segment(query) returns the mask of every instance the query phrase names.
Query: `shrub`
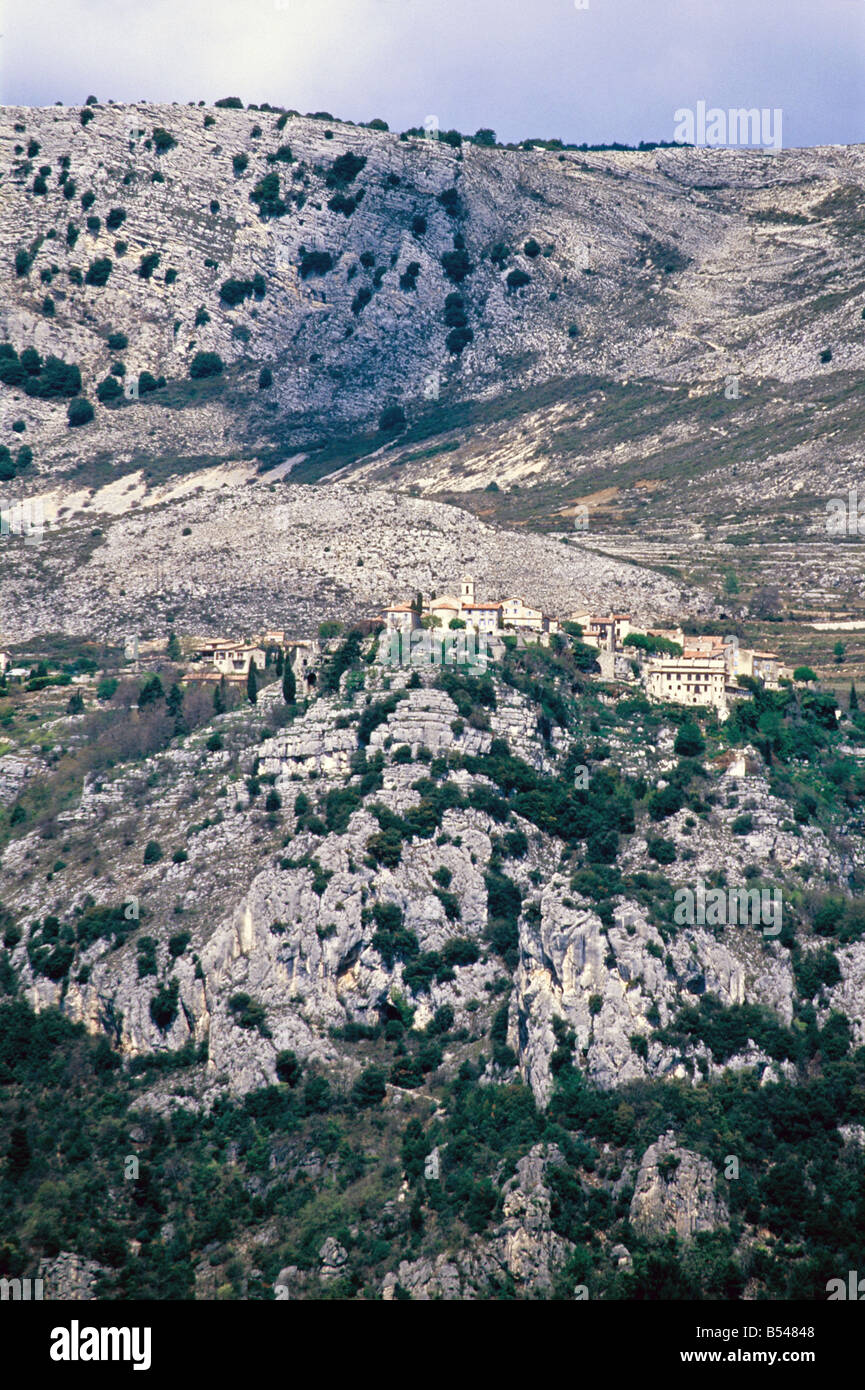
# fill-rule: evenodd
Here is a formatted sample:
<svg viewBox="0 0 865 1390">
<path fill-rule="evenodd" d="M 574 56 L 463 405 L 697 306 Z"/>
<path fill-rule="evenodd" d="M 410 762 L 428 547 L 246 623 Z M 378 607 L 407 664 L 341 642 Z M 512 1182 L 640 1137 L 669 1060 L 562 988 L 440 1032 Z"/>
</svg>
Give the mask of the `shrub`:
<svg viewBox="0 0 865 1390">
<path fill-rule="evenodd" d="M 160 861 L 164 855 L 160 843 L 154 840 L 150 840 L 147 844 L 144 851 L 143 862 L 146 865 L 151 865 Z"/>
<path fill-rule="evenodd" d="M 91 262 L 85 275 L 85 283 L 92 286 L 101 287 L 106 284 L 111 273 L 113 262 L 109 257 L 102 257 Z"/>
<path fill-rule="evenodd" d="M 128 339 L 126 334 L 122 332 L 110 334 L 107 340 L 107 345 L 110 351 L 114 352 L 125 350 L 128 346 Z"/>
<path fill-rule="evenodd" d="M 336 158 L 326 176 L 326 183 L 328 187 L 345 187 L 353 181 L 367 163 L 366 157 L 348 152 Z"/>
<path fill-rule="evenodd" d="M 153 145 L 156 153 L 160 155 L 175 147 L 177 142 L 174 138 L 168 131 L 161 127 L 154 127 L 152 135 Z"/>
<path fill-rule="evenodd" d="M 308 251 L 304 249 L 301 256 L 300 269 L 301 278 L 305 279 L 312 275 L 324 275 L 332 269 L 333 261 L 330 252 Z"/>
<path fill-rule="evenodd" d="M 418 262 L 412 261 L 407 265 L 405 271 L 400 275 L 399 282 L 400 288 L 405 291 L 414 291 L 421 267 Z"/>
<path fill-rule="evenodd" d="M 160 262 L 161 257 L 160 253 L 154 252 L 146 253 L 141 256 L 138 270 L 138 274 L 141 278 L 146 280 L 150 278 Z"/>
<path fill-rule="evenodd" d="M 90 108 L 86 107 L 81 110 L 79 118 L 82 127 L 86 127 L 94 117 L 94 113 Z"/>
<path fill-rule="evenodd" d="M 89 190 L 81 196 L 81 204 L 82 208 L 86 213 L 95 201 L 95 193 L 91 190 Z"/>
<path fill-rule="evenodd" d="M 416 214 L 412 216 L 411 225 L 411 231 L 413 236 L 418 239 L 426 233 L 427 229 L 427 220 L 425 216 L 421 214 Z"/>
<path fill-rule="evenodd" d="M 474 268 L 465 250 L 459 249 L 444 253 L 441 258 L 441 264 L 448 278 L 454 283 L 460 283 L 472 272 Z"/>
<path fill-rule="evenodd" d="M 101 227 L 101 219 L 96 215 L 90 214 L 86 220 L 86 225 L 89 232 L 95 237 L 99 234 Z"/>
<path fill-rule="evenodd" d="M 194 322 L 196 327 L 204 326 L 210 322 L 210 316 L 207 310 L 202 305 L 197 309 Z"/>
<path fill-rule="evenodd" d="M 278 1079 L 285 1084 L 292 1088 L 296 1086 L 301 1076 L 301 1065 L 293 1051 L 289 1050 L 283 1050 L 277 1053 L 276 1062 L 276 1071 Z"/>
<path fill-rule="evenodd" d="M 515 268 L 509 272 L 506 278 L 506 283 L 509 294 L 514 292 L 530 283 L 531 278 L 528 273 L 519 268 Z"/>
<path fill-rule="evenodd" d="M 197 352 L 192 361 L 189 374 L 191 379 L 200 379 L 218 376 L 223 372 L 224 364 L 219 354 L 212 352 Z"/>
<path fill-rule="evenodd" d="M 248 166 L 249 161 L 247 153 L 238 153 L 233 156 L 232 161 L 234 173 L 238 176 L 242 175 Z"/>
<path fill-rule="evenodd" d="M 265 366 L 260 370 L 258 378 L 258 390 L 264 390 L 269 389 L 273 383 L 273 376 L 271 368 Z"/>
<path fill-rule="evenodd" d="M 379 419 L 379 429 L 388 432 L 400 431 L 406 427 L 406 419 L 403 407 L 396 405 L 392 405 L 385 408 L 382 412 Z"/>
<path fill-rule="evenodd" d="M 42 312 L 44 316 L 53 317 L 55 313 L 55 302 L 51 296 L 47 296 L 43 299 L 42 308 Z"/>
<path fill-rule="evenodd" d="M 448 334 L 445 341 L 448 351 L 456 355 L 460 355 L 466 346 L 473 341 L 473 330 L 467 327 L 453 328 Z"/>
<path fill-rule="evenodd" d="M 677 858 L 675 843 L 663 837 L 650 836 L 647 840 L 647 849 L 650 858 L 661 864 L 669 864 L 674 862 Z"/>
<path fill-rule="evenodd" d="M 160 1032 L 166 1032 L 177 1016 L 178 993 L 179 989 L 177 981 L 173 979 L 161 986 L 150 1002 L 149 1010 L 151 1019 Z"/>
<path fill-rule="evenodd" d="M 257 1029 L 264 1037 L 270 1037 L 270 1032 L 266 1025 L 266 1012 L 263 1005 L 245 993 L 241 992 L 233 995 L 229 1001 L 229 1009 L 235 1022 L 244 1029 Z"/>
<path fill-rule="evenodd" d="M 165 285 L 171 285 L 177 280 L 177 270 L 173 268 L 169 268 L 165 274 Z"/>
<path fill-rule="evenodd" d="M 524 245 L 523 252 L 530 259 L 535 259 L 540 255 L 541 247 L 534 238 L 530 238 Z"/>
<path fill-rule="evenodd" d="M 250 199 L 258 205 L 260 217 L 265 220 L 272 217 L 278 217 L 284 215 L 287 210 L 287 204 L 280 198 L 279 177 L 274 171 L 264 175 L 249 194 Z"/>
<path fill-rule="evenodd" d="M 83 397 L 76 397 L 70 401 L 67 412 L 68 425 L 73 428 L 85 425 L 94 419 L 94 409 L 91 403 Z"/>
<path fill-rule="evenodd" d="M 116 377 L 110 375 L 102 381 L 97 388 L 97 398 L 101 404 L 117 399 L 123 395 L 123 389 Z"/>
<path fill-rule="evenodd" d="M 663 788 L 654 790 L 649 797 L 647 803 L 649 814 L 652 820 L 659 821 L 668 817 L 679 811 L 684 804 L 684 794 L 681 788 L 672 782 Z"/>
<path fill-rule="evenodd" d="M 18 276 L 23 276 L 28 274 L 32 266 L 33 258 L 25 248 L 21 248 L 16 252 L 15 261 L 15 271 Z"/>
<path fill-rule="evenodd" d="M 699 726 L 686 720 L 680 727 L 675 740 L 674 751 L 679 755 L 686 757 L 697 757 L 705 751 L 705 741 Z"/>
<path fill-rule="evenodd" d="M 113 207 L 109 212 L 106 218 L 106 228 L 109 230 L 117 230 L 122 224 L 126 218 L 126 210 L 122 207 Z"/>
<path fill-rule="evenodd" d="M 352 1098 L 358 1107 L 365 1108 L 380 1104 L 386 1093 L 386 1082 L 384 1073 L 376 1067 L 369 1067 L 360 1074 L 352 1089 Z"/>
<path fill-rule="evenodd" d="M 754 824 L 752 815 L 746 812 L 736 817 L 731 824 L 731 829 L 734 834 L 739 835 L 748 835 L 753 829 Z"/>
<path fill-rule="evenodd" d="M 82 389 L 80 371 L 76 364 L 69 364 L 53 356 L 49 356 L 41 370 L 37 366 L 35 375 L 31 374 L 25 385 L 25 394 L 42 399 L 49 399 L 62 396 L 73 397 Z M 27 367 L 26 360 L 28 349 L 21 356 L 21 365 Z"/>
<path fill-rule="evenodd" d="M 216 108 L 233 109 L 243 109 L 243 103 L 239 97 L 233 96 L 216 100 L 214 104 Z"/>
</svg>

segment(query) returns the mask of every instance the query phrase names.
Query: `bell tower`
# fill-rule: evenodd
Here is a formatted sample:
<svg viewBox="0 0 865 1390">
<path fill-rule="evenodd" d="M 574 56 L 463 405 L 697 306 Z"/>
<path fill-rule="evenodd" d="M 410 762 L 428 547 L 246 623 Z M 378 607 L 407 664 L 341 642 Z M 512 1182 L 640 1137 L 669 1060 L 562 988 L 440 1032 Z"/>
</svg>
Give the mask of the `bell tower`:
<svg viewBox="0 0 865 1390">
<path fill-rule="evenodd" d="M 461 601 L 464 606 L 473 606 L 475 602 L 475 586 L 473 578 L 468 575 L 463 575 L 461 583 Z"/>
</svg>

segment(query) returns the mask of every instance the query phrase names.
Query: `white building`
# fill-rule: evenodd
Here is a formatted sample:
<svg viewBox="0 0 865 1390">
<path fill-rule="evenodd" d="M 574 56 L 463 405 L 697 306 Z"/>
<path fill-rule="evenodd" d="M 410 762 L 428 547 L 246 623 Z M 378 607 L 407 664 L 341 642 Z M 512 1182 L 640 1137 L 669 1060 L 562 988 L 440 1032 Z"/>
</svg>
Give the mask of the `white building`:
<svg viewBox="0 0 865 1390">
<path fill-rule="evenodd" d="M 650 698 L 689 706 L 705 706 L 715 708 L 726 718 L 727 713 L 726 682 L 727 670 L 724 656 L 696 655 L 677 657 L 652 657 L 644 667 L 647 693 Z"/>
<path fill-rule="evenodd" d="M 521 598 L 508 598 L 501 601 L 503 625 L 508 628 L 541 632 L 549 629 L 549 622 L 541 611 L 527 606 Z"/>
<path fill-rule="evenodd" d="M 384 616 L 387 631 L 409 632 L 420 626 L 420 617 L 416 609 L 409 604 L 401 604 L 393 603 L 386 608 Z"/>
</svg>

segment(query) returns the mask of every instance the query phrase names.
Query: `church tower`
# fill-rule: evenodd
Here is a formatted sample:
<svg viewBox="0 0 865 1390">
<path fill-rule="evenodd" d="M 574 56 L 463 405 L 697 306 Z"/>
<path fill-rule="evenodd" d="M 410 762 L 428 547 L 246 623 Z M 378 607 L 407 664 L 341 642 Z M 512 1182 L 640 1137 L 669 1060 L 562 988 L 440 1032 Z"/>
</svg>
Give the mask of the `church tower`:
<svg viewBox="0 0 865 1390">
<path fill-rule="evenodd" d="M 473 577 L 464 574 L 461 583 L 461 601 L 464 606 L 472 607 L 475 602 L 475 587 Z"/>
</svg>

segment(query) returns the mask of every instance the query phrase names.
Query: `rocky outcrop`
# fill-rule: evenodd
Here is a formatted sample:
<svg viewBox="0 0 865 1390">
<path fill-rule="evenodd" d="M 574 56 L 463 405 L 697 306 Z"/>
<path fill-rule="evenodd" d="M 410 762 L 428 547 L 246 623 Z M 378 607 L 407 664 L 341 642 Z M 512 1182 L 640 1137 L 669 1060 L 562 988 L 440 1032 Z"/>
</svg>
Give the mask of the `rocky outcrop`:
<svg viewBox="0 0 865 1390">
<path fill-rule="evenodd" d="M 640 1166 L 628 1217 L 635 1229 L 643 1235 L 661 1236 L 673 1231 L 683 1241 L 701 1232 L 709 1232 L 729 1222 L 729 1212 L 726 1201 L 717 1191 L 718 1176 L 712 1164 L 702 1156 L 678 1145 L 674 1134 L 670 1131 L 646 1150 Z"/>
<path fill-rule="evenodd" d="M 62 1251 L 56 1256 L 40 1263 L 38 1277 L 44 1281 L 44 1299 L 50 1301 L 90 1301 L 96 1298 L 95 1288 L 100 1275 L 108 1273 L 106 1267 L 72 1252 Z"/>
</svg>

